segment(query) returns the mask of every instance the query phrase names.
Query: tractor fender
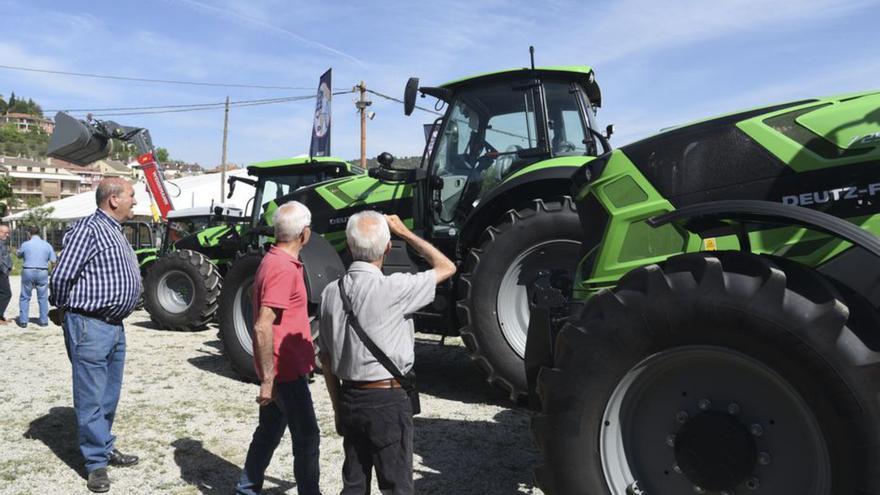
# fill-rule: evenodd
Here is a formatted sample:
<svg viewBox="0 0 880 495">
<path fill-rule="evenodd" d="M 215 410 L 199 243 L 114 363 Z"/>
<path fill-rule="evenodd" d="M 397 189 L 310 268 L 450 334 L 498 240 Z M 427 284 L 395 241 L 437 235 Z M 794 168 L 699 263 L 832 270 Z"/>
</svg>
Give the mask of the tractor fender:
<svg viewBox="0 0 880 495">
<path fill-rule="evenodd" d="M 530 204 L 535 199 L 550 199 L 568 194 L 572 174 L 579 168 L 574 166 L 558 166 L 538 169 L 515 177 L 501 184 L 479 203 L 475 209 L 467 216 L 457 244 L 457 253 L 464 253 L 477 242 L 484 229 L 494 223 L 506 212 L 526 204 Z"/>
<path fill-rule="evenodd" d="M 335 281 L 345 273 L 345 267 L 341 258 L 331 244 L 320 235 L 311 235 L 309 241 L 301 251 L 300 256 L 304 269 L 304 277 L 307 287 L 309 304 L 320 305 L 322 292 L 325 286 Z"/>
<path fill-rule="evenodd" d="M 698 234 L 705 231 L 721 228 L 731 228 L 727 222 L 797 225 L 826 233 L 851 243 L 864 249 L 875 256 L 880 257 L 880 239 L 870 232 L 836 216 L 803 207 L 767 201 L 751 200 L 724 200 L 690 205 L 665 214 L 658 215 L 647 220 L 648 225 L 656 228 L 669 223 L 675 223 L 690 231 Z"/>
</svg>

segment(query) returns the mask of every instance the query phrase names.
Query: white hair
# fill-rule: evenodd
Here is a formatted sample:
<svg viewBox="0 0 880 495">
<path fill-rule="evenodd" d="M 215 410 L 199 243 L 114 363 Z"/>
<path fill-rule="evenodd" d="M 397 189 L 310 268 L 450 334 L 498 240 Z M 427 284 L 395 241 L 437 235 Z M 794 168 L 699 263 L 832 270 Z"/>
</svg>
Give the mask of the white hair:
<svg viewBox="0 0 880 495">
<path fill-rule="evenodd" d="M 352 255 L 353 261 L 359 261 L 374 262 L 382 259 L 390 239 L 390 231 L 385 217 L 376 211 L 368 210 L 352 215 L 348 220 L 346 228 L 346 237 L 348 246 Z"/>
<path fill-rule="evenodd" d="M 311 214 L 309 209 L 304 205 L 297 201 L 290 201 L 277 208 L 273 215 L 273 223 L 276 241 L 285 242 L 293 241 L 302 234 L 303 230 L 311 224 Z"/>
</svg>

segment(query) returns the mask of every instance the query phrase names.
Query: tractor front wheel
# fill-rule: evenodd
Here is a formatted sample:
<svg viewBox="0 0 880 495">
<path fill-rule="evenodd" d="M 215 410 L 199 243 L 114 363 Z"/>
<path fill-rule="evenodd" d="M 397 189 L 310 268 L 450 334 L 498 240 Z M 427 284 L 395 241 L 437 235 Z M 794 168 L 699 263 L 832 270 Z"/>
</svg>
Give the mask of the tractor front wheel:
<svg viewBox="0 0 880 495">
<path fill-rule="evenodd" d="M 509 211 L 501 222 L 486 229 L 477 248 L 470 250 L 459 283 L 458 317 L 462 325 L 461 335 L 473 358 L 491 383 L 507 391 L 515 402 L 526 396 L 526 380 L 523 362 L 529 321 L 531 292 L 536 280 L 543 278 L 562 294 L 570 295 L 583 234 L 576 210 L 570 198 L 565 197 L 555 201 L 535 200 L 530 207 Z"/>
<path fill-rule="evenodd" d="M 532 421 L 533 434 L 546 462 L 536 471 L 539 484 L 547 494 L 771 493 L 775 495 L 846 495 L 880 493 L 880 481 L 874 474 L 878 448 L 878 376 L 880 356 L 865 344 L 850 327 L 850 309 L 831 283 L 813 270 L 771 258 L 736 252 L 686 254 L 630 272 L 613 290 L 603 291 L 590 299 L 578 318 L 563 328 L 556 341 L 553 367 L 540 370 L 537 387 L 543 410 Z"/>
<path fill-rule="evenodd" d="M 221 289 L 222 279 L 215 265 L 202 254 L 189 250 L 181 250 L 170 253 L 152 263 L 146 270 L 143 299 L 145 308 L 154 322 L 162 328 L 181 331 L 203 329 L 211 320 L 217 309 L 217 300 Z"/>
</svg>

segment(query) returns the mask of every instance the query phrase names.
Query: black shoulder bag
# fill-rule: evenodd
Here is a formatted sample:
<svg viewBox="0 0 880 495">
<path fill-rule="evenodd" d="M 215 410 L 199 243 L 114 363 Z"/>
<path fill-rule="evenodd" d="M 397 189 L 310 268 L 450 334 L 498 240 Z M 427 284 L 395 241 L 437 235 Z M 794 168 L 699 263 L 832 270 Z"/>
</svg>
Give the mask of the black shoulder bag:
<svg viewBox="0 0 880 495">
<path fill-rule="evenodd" d="M 366 335 L 359 321 L 353 312 L 351 301 L 344 290 L 342 277 L 338 282 L 339 293 L 343 303 L 343 307 L 349 318 L 351 324 L 358 336 L 367 348 L 379 362 L 400 384 L 407 394 L 411 404 L 413 415 L 420 414 L 420 400 L 418 391 L 416 387 L 416 378 L 415 373 L 411 370 L 404 375 L 383 351 L 377 347 L 375 343 Z"/>
</svg>

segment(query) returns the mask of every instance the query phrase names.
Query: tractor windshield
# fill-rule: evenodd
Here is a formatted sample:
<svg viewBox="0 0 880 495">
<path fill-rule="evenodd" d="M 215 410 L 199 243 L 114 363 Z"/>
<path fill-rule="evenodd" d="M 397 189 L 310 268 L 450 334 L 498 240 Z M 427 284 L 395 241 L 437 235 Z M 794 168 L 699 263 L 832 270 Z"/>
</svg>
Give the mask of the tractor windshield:
<svg viewBox="0 0 880 495">
<path fill-rule="evenodd" d="M 264 175 L 260 177 L 258 186 L 262 191 L 260 200 L 264 209 L 272 201 L 280 197 L 285 196 L 302 187 L 327 180 L 335 177 L 329 171 L 322 169 L 323 170 L 306 173 L 287 172 L 282 174 Z"/>
<path fill-rule="evenodd" d="M 531 163 L 554 156 L 583 155 L 592 153 L 592 139 L 587 131 L 588 117 L 584 115 L 580 89 L 576 84 L 564 81 L 543 81 L 547 112 L 546 121 L 539 121 L 540 111 L 536 113 L 537 95 L 534 84 L 501 83 L 461 90 L 453 101 L 433 154 L 433 174 L 443 182 L 437 192 L 439 223 L 452 224 L 473 207 L 496 185 L 513 172 Z"/>
</svg>

